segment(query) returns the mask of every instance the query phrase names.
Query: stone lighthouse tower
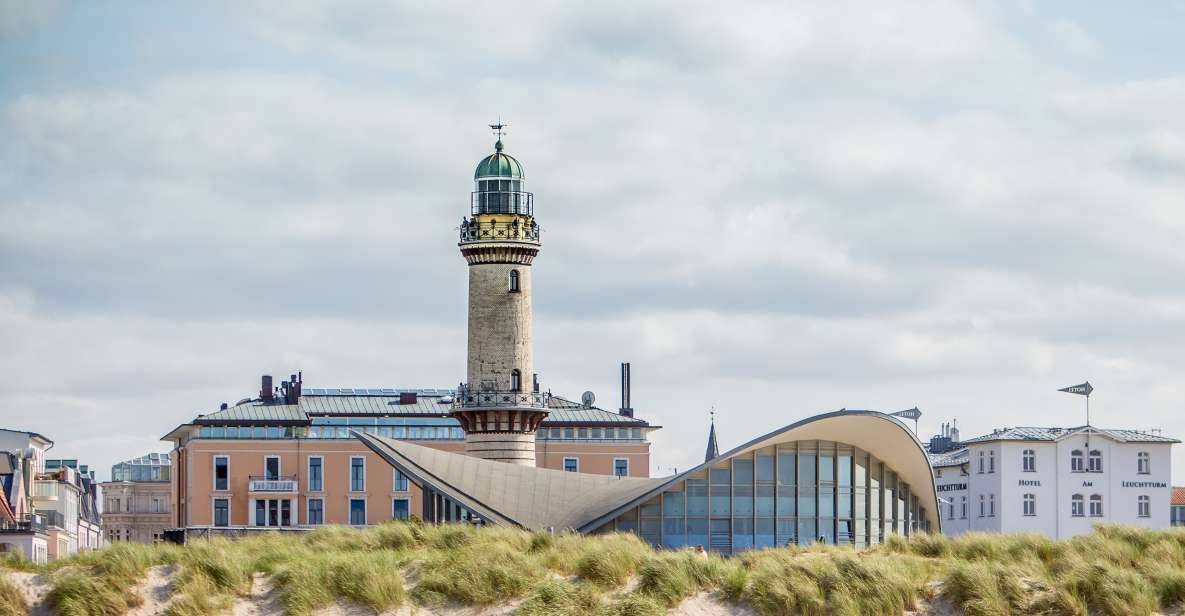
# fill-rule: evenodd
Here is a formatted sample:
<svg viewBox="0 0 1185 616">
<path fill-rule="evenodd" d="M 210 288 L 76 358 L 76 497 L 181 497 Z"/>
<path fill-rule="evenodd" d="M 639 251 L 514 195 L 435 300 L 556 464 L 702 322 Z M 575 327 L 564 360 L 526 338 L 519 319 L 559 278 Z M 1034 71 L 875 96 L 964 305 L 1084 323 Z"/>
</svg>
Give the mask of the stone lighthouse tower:
<svg viewBox="0 0 1185 616">
<path fill-rule="evenodd" d="M 467 381 L 461 385 L 451 415 L 457 418 L 465 432 L 466 453 L 476 457 L 527 466 L 535 466 L 535 432 L 548 412 L 533 365 L 532 308 L 532 263 L 541 246 L 539 227 L 534 217 L 533 195 L 525 190 L 525 176 L 520 162 L 504 152 L 502 139 L 504 124 L 490 125 L 497 136 L 494 152 L 479 162 L 474 175 L 475 188 L 471 196 L 471 216 L 461 222 L 459 248 L 468 265 L 468 348 Z"/>
</svg>

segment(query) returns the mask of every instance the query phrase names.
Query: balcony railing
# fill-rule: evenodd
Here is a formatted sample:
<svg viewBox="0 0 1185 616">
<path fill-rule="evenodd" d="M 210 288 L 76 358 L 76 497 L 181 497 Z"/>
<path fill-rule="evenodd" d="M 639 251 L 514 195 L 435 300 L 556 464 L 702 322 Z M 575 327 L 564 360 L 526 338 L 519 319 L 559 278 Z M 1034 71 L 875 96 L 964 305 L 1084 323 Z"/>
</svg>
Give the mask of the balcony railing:
<svg viewBox="0 0 1185 616">
<path fill-rule="evenodd" d="M 295 476 L 286 476 L 277 478 L 260 476 L 249 476 L 249 492 L 256 492 L 285 493 L 293 493 L 297 492 L 297 480 Z"/>
<path fill-rule="evenodd" d="M 66 528 L 66 520 L 64 515 L 60 512 L 53 510 L 38 510 L 34 515 L 41 517 L 44 522 L 45 526 L 50 527 Z"/>
<path fill-rule="evenodd" d="M 486 214 L 517 214 L 529 216 L 533 216 L 533 194 L 528 192 L 514 191 L 476 191 L 471 193 L 471 215 Z"/>
<path fill-rule="evenodd" d="M 467 389 L 460 389 L 457 394 L 454 404 L 454 408 L 524 407 L 546 409 L 546 394 L 539 392 L 505 391 L 486 390 L 477 392 Z"/>
<path fill-rule="evenodd" d="M 541 230 L 537 223 L 532 222 L 528 224 L 515 220 L 508 223 L 499 223 L 495 222 L 481 223 L 474 221 L 463 223 L 460 227 L 460 242 L 505 241 L 520 241 L 536 243 L 540 242 Z"/>
<path fill-rule="evenodd" d="M 46 533 L 47 529 L 46 517 L 39 513 L 26 516 L 22 519 L 14 521 L 0 521 L 0 534 Z"/>
</svg>

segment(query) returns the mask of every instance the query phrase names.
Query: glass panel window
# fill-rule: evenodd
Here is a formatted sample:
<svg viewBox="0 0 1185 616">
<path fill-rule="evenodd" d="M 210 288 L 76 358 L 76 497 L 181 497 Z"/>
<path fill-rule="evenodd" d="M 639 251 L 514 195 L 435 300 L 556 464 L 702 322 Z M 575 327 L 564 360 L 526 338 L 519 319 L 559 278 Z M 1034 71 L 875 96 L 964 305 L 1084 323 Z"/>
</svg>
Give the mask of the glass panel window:
<svg viewBox="0 0 1185 616">
<path fill-rule="evenodd" d="M 737 516 L 753 516 L 753 502 L 754 490 L 753 484 L 754 478 L 753 467 L 754 461 L 750 459 L 734 459 L 732 463 L 733 481 L 733 514 Z M 751 547 L 751 542 L 746 547 Z"/>
<path fill-rule="evenodd" d="M 254 522 L 255 526 L 267 526 L 267 502 L 264 500 L 255 500 L 255 518 Z"/>
<path fill-rule="evenodd" d="M 799 518 L 798 527 L 798 545 L 810 545 L 817 540 L 816 528 L 816 522 L 814 518 Z"/>
<path fill-rule="evenodd" d="M 1101 495 L 1096 494 L 1089 497 L 1090 517 L 1103 517 L 1103 500 Z"/>
<path fill-rule="evenodd" d="M 686 521 L 687 539 L 687 545 L 692 546 L 702 546 L 707 548 L 709 544 L 708 521 L 707 517 L 688 517 Z M 706 481 L 704 485 L 706 491 Z"/>
<path fill-rule="evenodd" d="M 781 517 L 790 517 L 796 515 L 795 490 L 796 472 L 796 452 L 790 447 L 779 447 L 777 454 L 776 505 L 776 516 Z M 778 545 L 786 545 L 783 541 Z"/>
<path fill-rule="evenodd" d="M 1145 518 L 1150 518 L 1150 497 L 1147 495 L 1138 495 L 1138 517 Z"/>
<path fill-rule="evenodd" d="M 755 538 L 755 547 L 760 549 L 776 547 L 775 519 L 771 517 L 758 517 L 754 520 Z"/>
<path fill-rule="evenodd" d="M 1149 452 L 1142 451 L 1137 453 L 1137 472 L 1140 474 L 1150 474 L 1150 456 Z"/>
<path fill-rule="evenodd" d="M 1023 516 L 1036 516 L 1035 494 L 1028 493 L 1023 495 Z"/>
<path fill-rule="evenodd" d="M 408 491 L 408 478 L 398 470 L 394 470 L 393 490 L 399 492 Z"/>
<path fill-rule="evenodd" d="M 708 484 L 706 479 L 702 477 L 698 478 L 688 479 L 686 483 L 687 487 L 687 514 L 690 516 L 708 516 Z"/>
<path fill-rule="evenodd" d="M 1084 472 L 1084 456 L 1082 450 L 1074 450 L 1071 454 L 1071 472 Z"/>
<path fill-rule="evenodd" d="M 350 476 L 350 490 L 356 492 L 365 491 L 365 459 L 361 457 L 351 457 Z"/>
<path fill-rule="evenodd" d="M 614 460 L 614 475 L 620 477 L 625 477 L 629 476 L 629 463 L 628 459 L 618 458 Z"/>
<path fill-rule="evenodd" d="M 564 463 L 564 471 L 571 472 L 579 472 L 578 462 L 578 458 L 564 458 L 563 465 Z"/>
<path fill-rule="evenodd" d="M 349 504 L 349 525 L 366 525 L 366 503 L 365 499 L 350 499 Z"/>
<path fill-rule="evenodd" d="M 320 457 L 310 457 L 308 461 L 308 490 L 314 492 L 322 491 L 323 487 L 323 459 Z"/>
<path fill-rule="evenodd" d="M 688 545 L 685 529 L 685 520 L 681 517 L 664 517 L 663 522 L 663 546 L 672 549 L 676 549 L 684 547 Z"/>
<path fill-rule="evenodd" d="M 1085 500 L 1082 494 L 1074 494 L 1071 499 L 1071 515 L 1074 517 L 1084 517 L 1084 504 Z"/>
<path fill-rule="evenodd" d="M 214 459 L 214 490 L 221 491 L 225 491 L 229 490 L 229 458 L 226 456 L 216 456 Z"/>
<path fill-rule="evenodd" d="M 324 524 L 324 514 L 323 499 L 317 498 L 308 499 L 308 509 L 307 524 L 312 525 L 319 525 Z"/>
<path fill-rule="evenodd" d="M 214 526 L 222 527 L 229 526 L 229 499 L 214 499 L 214 505 L 213 518 Z"/>
<path fill-rule="evenodd" d="M 1098 473 L 1103 471 L 1102 452 L 1098 450 L 1090 450 L 1088 458 L 1088 472 Z"/>
<path fill-rule="evenodd" d="M 1035 463 L 1035 450 L 1031 449 L 1024 450 L 1022 455 L 1023 469 L 1024 472 L 1036 472 Z"/>
<path fill-rule="evenodd" d="M 729 516 L 731 511 L 730 500 L 731 474 L 729 468 L 727 466 L 720 468 L 715 468 L 711 469 L 709 474 L 711 495 L 711 516 Z"/>
<path fill-rule="evenodd" d="M 746 517 L 738 517 L 733 519 L 733 532 L 732 547 L 734 551 L 738 551 L 752 549 L 754 545 L 754 519 Z"/>
<path fill-rule="evenodd" d="M 264 470 L 265 480 L 274 481 L 279 480 L 280 470 L 280 460 L 278 457 L 270 456 L 265 458 L 265 466 Z"/>
</svg>

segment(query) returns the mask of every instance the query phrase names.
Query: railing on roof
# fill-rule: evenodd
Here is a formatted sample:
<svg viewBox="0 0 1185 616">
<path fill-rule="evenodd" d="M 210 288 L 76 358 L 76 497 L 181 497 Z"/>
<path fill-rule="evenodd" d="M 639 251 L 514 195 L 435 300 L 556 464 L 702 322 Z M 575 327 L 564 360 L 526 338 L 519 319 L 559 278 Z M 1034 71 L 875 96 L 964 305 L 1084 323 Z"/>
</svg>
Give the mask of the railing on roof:
<svg viewBox="0 0 1185 616">
<path fill-rule="evenodd" d="M 273 477 L 257 476 L 249 476 L 249 492 L 272 492 L 295 493 L 297 490 L 297 478 L 294 476 Z"/>
<path fill-rule="evenodd" d="M 521 407 L 547 409 L 547 394 L 540 392 L 508 391 L 490 390 L 476 391 L 466 388 L 458 389 L 453 408 L 469 409 L 474 408 L 507 407 Z"/>
<path fill-rule="evenodd" d="M 482 223 L 471 221 L 462 224 L 459 229 L 460 233 L 460 239 L 461 243 L 475 242 L 513 240 L 537 243 L 540 242 L 541 230 L 537 223 L 521 224 L 517 219 L 509 223 L 492 221 L 488 223 Z"/>
<path fill-rule="evenodd" d="M 0 520 L 0 534 L 45 533 L 47 529 L 46 517 L 43 514 L 37 513 L 36 514 L 26 515 L 22 519 L 14 521 Z"/>
</svg>

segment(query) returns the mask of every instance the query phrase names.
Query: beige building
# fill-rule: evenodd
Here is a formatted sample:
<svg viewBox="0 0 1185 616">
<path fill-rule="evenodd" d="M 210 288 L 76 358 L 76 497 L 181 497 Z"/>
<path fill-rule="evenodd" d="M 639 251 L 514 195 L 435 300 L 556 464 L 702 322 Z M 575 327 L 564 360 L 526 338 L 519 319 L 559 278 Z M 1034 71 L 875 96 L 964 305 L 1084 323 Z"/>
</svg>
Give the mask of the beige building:
<svg viewBox="0 0 1185 616">
<path fill-rule="evenodd" d="M 108 541 L 130 541 L 150 544 L 161 540 L 165 529 L 173 526 L 172 512 L 171 461 L 168 453 L 152 453 L 119 463 L 112 467 L 112 480 L 101 484 L 103 508 L 103 526 Z"/>
</svg>

